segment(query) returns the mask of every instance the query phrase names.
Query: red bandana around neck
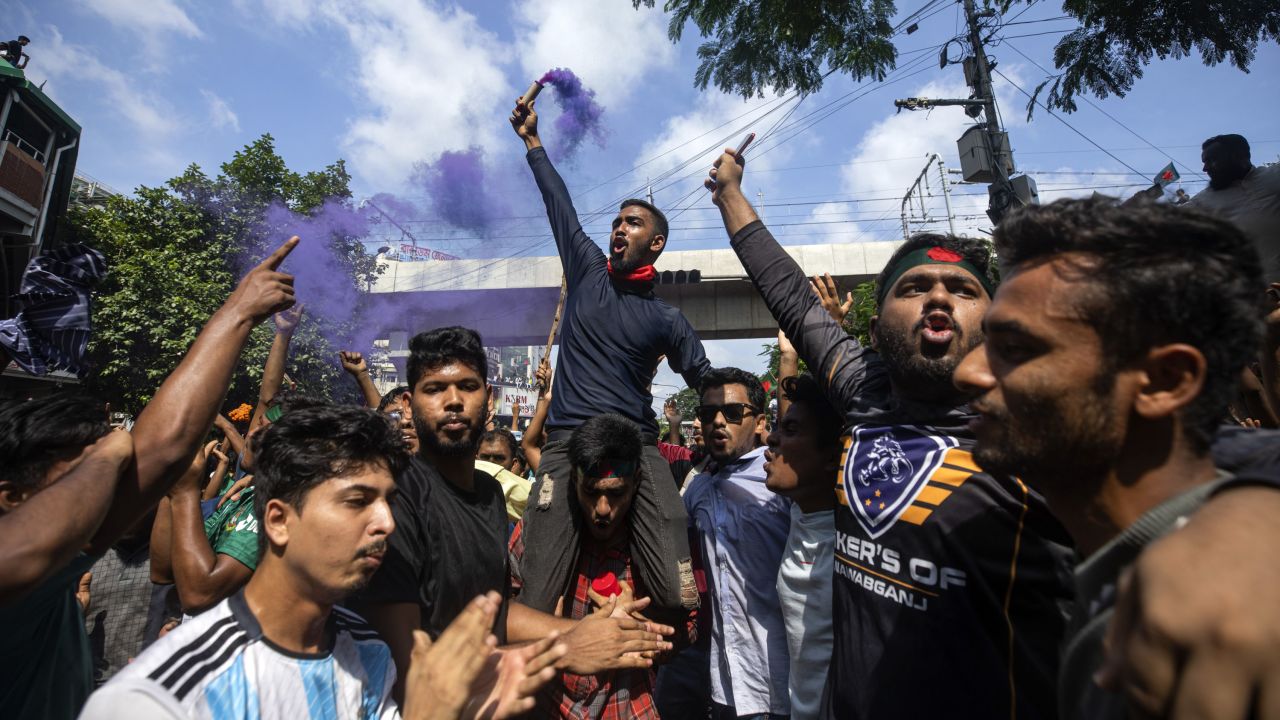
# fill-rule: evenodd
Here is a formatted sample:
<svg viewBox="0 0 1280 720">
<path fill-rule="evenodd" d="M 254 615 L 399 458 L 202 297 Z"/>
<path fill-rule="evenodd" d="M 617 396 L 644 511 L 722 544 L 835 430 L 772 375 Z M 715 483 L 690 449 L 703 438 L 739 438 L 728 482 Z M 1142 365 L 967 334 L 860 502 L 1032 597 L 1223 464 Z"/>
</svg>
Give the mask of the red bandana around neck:
<svg viewBox="0 0 1280 720">
<path fill-rule="evenodd" d="M 619 274 L 615 272 L 612 266 L 611 259 L 607 260 L 608 274 L 614 279 L 629 282 L 651 282 L 656 278 L 657 274 L 653 265 L 646 265 L 638 268 L 632 272 L 627 274 Z"/>
</svg>

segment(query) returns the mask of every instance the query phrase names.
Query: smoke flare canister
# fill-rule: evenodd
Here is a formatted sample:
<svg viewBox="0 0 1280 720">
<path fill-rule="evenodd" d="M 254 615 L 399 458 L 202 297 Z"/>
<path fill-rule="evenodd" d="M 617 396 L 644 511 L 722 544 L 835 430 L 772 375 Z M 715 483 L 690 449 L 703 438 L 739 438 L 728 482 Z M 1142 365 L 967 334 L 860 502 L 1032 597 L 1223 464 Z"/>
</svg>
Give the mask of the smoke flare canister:
<svg viewBox="0 0 1280 720">
<path fill-rule="evenodd" d="M 527 107 L 534 100 L 544 87 L 542 83 L 536 80 L 531 83 L 531 84 L 526 92 L 520 99 L 520 104 Z"/>
<path fill-rule="evenodd" d="M 615 574 L 611 572 L 607 572 L 597 577 L 590 582 L 593 590 L 600 595 L 607 598 L 621 594 L 621 588 L 619 583 Z"/>
</svg>

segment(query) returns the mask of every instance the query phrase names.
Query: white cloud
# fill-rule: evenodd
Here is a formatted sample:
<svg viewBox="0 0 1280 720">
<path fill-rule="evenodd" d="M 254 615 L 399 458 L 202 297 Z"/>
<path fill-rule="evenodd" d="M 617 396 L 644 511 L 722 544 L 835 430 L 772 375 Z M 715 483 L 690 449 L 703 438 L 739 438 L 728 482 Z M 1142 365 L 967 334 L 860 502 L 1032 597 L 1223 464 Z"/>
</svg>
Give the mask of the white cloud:
<svg viewBox="0 0 1280 720">
<path fill-rule="evenodd" d="M 523 72 L 532 81 L 553 67 L 568 67 L 583 80 L 584 84 L 597 92 L 597 97 L 606 108 L 614 107 L 631 95 L 633 86 L 656 69 L 671 66 L 676 58 L 675 48 L 666 35 L 667 19 L 659 10 L 646 8 L 634 9 L 630 2 L 614 0 L 521 0 L 514 3 L 516 35 L 514 54 L 519 56 Z"/>
<path fill-rule="evenodd" d="M 351 46 L 359 50 L 360 62 L 348 70 L 363 99 L 363 111 L 352 119 L 343 143 L 355 173 L 365 179 L 375 179 L 383 186 L 407 181 L 415 161 L 434 159 L 444 150 L 473 146 L 497 147 L 498 131 L 504 129 L 506 99 L 519 91 L 510 87 L 500 67 L 510 52 L 469 13 L 458 7 L 438 8 L 424 0 L 371 0 L 361 3 L 328 0 L 313 2 L 263 0 L 262 6 L 272 20 L 290 26 L 330 25 L 344 31 Z"/>
<path fill-rule="evenodd" d="M 101 98 L 104 105 L 120 115 L 141 137 L 148 138 L 153 145 L 171 138 L 182 127 L 178 115 L 167 102 L 144 89 L 136 78 L 102 61 L 84 47 L 67 42 L 56 26 L 48 26 L 47 39 L 43 38 L 39 65 L 33 65 L 27 74 L 38 84 L 48 80 L 47 92 L 57 99 L 62 93 L 62 88 L 74 84 L 83 84 L 94 88 L 94 95 Z"/>
<path fill-rule="evenodd" d="M 119 28 L 152 36 L 174 34 L 190 38 L 201 38 L 203 33 L 180 6 L 172 0 L 84 0 L 84 6 Z"/>
<path fill-rule="evenodd" d="M 210 90 L 202 89 L 201 93 L 208 106 L 209 121 L 215 129 L 230 129 L 237 133 L 241 131 L 238 117 L 225 100 Z"/>
<path fill-rule="evenodd" d="M 667 118 L 656 135 L 641 146 L 634 164 L 640 166 L 632 180 L 641 181 L 646 177 L 657 178 L 666 173 L 675 173 L 668 179 L 654 184 L 656 188 L 688 174 L 689 180 L 681 180 L 664 193 L 657 193 L 658 202 L 679 200 L 689 189 L 700 184 L 703 176 L 726 147 L 738 145 L 749 130 L 758 133 L 760 144 L 747 151 L 748 167 L 744 184 L 767 189 L 773 178 L 769 173 L 791 157 L 791 145 L 785 143 L 770 151 L 766 132 L 786 110 L 771 96 L 763 99 L 755 98 L 745 101 L 741 97 L 710 91 L 698 95 L 698 105 L 688 113 Z M 772 115 L 765 115 L 776 108 Z"/>
<path fill-rule="evenodd" d="M 855 151 L 841 172 L 842 190 L 853 198 L 862 200 L 856 203 L 818 206 L 811 215 L 811 219 L 838 219 L 842 210 L 848 218 L 859 220 L 850 232 L 852 241 L 900 240 L 902 236 L 902 198 L 925 166 L 929 153 L 939 153 L 948 169 L 960 169 L 957 141 L 966 129 L 976 123 L 958 107 L 941 107 L 925 111 L 904 111 L 890 115 L 872 125 L 863 135 Z M 956 231 L 962 234 L 976 235 L 992 226 L 984 214 L 987 206 L 986 184 L 956 185 L 959 176 L 950 174 L 952 211 L 956 217 Z M 941 192 L 939 174 L 935 163 L 928 172 L 923 214 L 916 200 L 909 215 L 913 231 L 924 229 L 947 231 L 946 208 Z M 967 98 L 970 92 L 956 73 L 943 80 L 926 83 L 909 96 L 932 98 Z M 1007 95 L 1008 84 L 997 88 L 998 101 L 1003 108 L 1019 107 L 1012 95 Z M 1007 128 L 1025 124 L 1020 114 L 1005 115 Z M 1003 70 L 1017 80 L 1016 67 Z"/>
</svg>

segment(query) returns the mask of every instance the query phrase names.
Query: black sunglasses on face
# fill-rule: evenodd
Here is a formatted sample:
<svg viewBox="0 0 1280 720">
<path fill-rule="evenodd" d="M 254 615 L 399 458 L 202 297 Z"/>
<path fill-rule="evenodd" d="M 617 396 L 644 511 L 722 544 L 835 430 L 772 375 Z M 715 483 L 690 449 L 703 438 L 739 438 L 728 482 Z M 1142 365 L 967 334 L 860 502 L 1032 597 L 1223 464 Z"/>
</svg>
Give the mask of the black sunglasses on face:
<svg viewBox="0 0 1280 720">
<path fill-rule="evenodd" d="M 723 414 L 727 423 L 738 424 L 748 415 L 759 413 L 759 409 L 748 403 L 727 403 L 723 405 L 702 405 L 698 406 L 696 414 L 703 424 L 712 424 L 718 414 Z"/>
</svg>

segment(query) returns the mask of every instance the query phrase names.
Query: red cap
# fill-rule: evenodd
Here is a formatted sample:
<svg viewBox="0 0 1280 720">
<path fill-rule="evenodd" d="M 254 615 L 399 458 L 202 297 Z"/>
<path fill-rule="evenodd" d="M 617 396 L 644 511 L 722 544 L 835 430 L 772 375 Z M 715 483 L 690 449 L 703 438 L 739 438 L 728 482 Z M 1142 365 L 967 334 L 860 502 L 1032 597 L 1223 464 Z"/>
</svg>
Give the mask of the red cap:
<svg viewBox="0 0 1280 720">
<path fill-rule="evenodd" d="M 592 580 L 591 585 L 592 589 L 598 594 L 606 598 L 613 596 L 621 595 L 621 588 L 615 574 L 611 572 L 606 573 Z"/>
</svg>

